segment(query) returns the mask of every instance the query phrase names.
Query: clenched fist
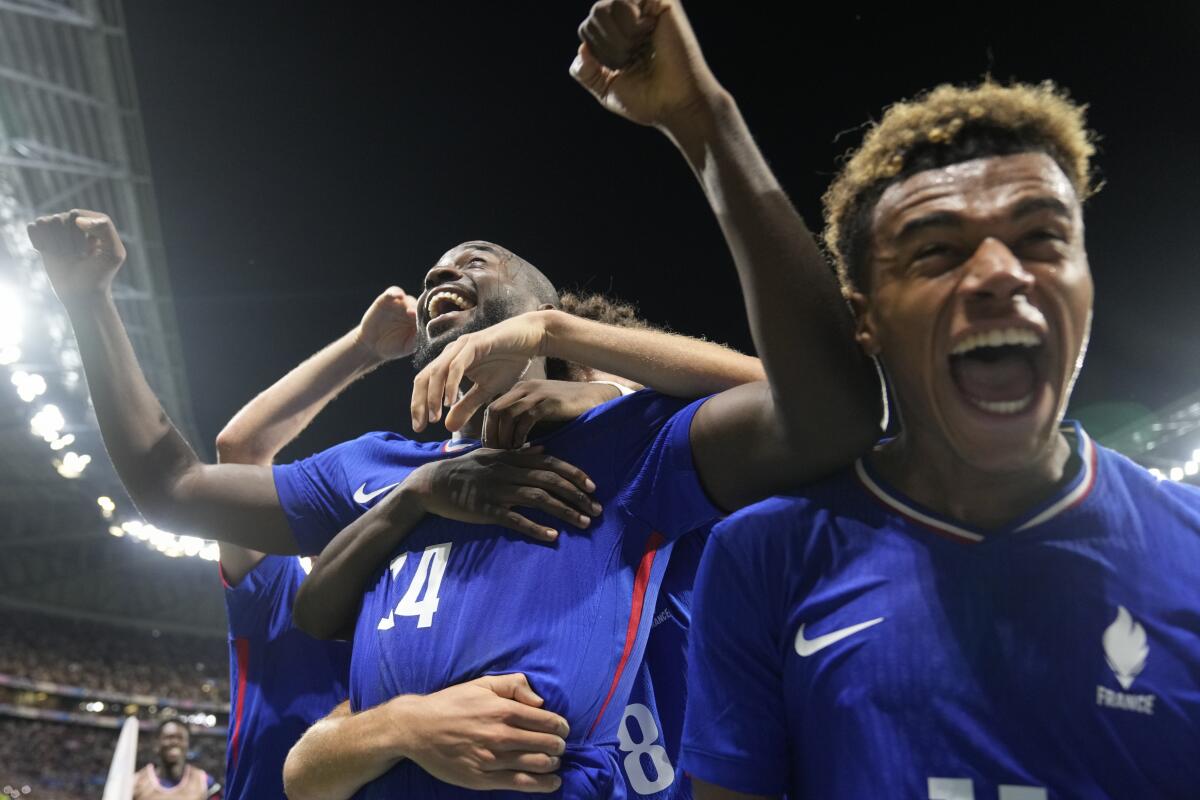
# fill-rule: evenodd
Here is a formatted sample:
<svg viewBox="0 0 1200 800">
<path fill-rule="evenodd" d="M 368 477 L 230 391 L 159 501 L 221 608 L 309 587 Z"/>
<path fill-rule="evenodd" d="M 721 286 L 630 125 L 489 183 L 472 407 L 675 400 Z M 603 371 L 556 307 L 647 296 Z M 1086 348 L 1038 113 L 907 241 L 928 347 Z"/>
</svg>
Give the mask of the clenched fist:
<svg viewBox="0 0 1200 800">
<path fill-rule="evenodd" d="M 409 356 L 414 352 L 417 333 L 417 308 L 416 299 L 405 293 L 403 289 L 392 286 L 379 295 L 365 313 L 356 331 L 357 341 L 381 362 Z"/>
<path fill-rule="evenodd" d="M 573 77 L 593 94 L 605 108 L 636 123 L 670 130 L 675 124 L 686 124 L 689 117 L 703 111 L 710 98 L 723 91 L 707 65 L 684 11 L 677 0 L 601 0 L 594 4 L 588 17 L 578 29 L 582 44 L 570 70 Z"/>
<path fill-rule="evenodd" d="M 76 209 L 68 212 L 40 217 L 27 227 L 32 245 L 41 253 L 46 271 L 57 294 L 64 301 L 73 296 L 109 291 L 115 275 L 126 258 L 126 250 L 111 219 L 103 213 Z"/>
</svg>

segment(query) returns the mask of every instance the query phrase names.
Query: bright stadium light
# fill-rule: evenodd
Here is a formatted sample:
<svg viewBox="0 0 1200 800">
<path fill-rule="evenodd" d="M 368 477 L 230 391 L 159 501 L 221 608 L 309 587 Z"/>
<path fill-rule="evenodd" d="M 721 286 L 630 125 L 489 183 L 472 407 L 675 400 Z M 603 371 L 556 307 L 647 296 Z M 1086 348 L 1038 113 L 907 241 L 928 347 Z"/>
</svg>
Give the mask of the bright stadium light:
<svg viewBox="0 0 1200 800">
<path fill-rule="evenodd" d="M 115 525 L 108 527 L 108 531 L 112 536 L 120 538 L 125 536 L 126 534 L 125 530 L 121 527 Z"/>
<path fill-rule="evenodd" d="M 1169 476 L 1172 481 L 1182 481 L 1184 477 L 1184 470 L 1180 467 L 1176 466 L 1170 468 Z"/>
<path fill-rule="evenodd" d="M 1200 465 L 1194 460 L 1190 460 L 1184 464 L 1184 472 L 1186 476 L 1195 476 L 1200 470 Z"/>
<path fill-rule="evenodd" d="M 75 436 L 72 434 L 67 434 L 50 442 L 51 449 L 55 451 L 59 451 L 75 442 Z"/>
<path fill-rule="evenodd" d="M 15 345 L 0 346 L 0 365 L 9 365 L 17 362 L 21 357 L 21 349 Z"/>
<path fill-rule="evenodd" d="M 1151 467 L 1148 471 L 1155 478 L 1160 481 L 1166 479 L 1166 475 L 1159 469 L 1155 467 Z"/>
<path fill-rule="evenodd" d="M 26 402 L 31 402 L 46 391 L 47 386 L 43 377 L 35 373 L 27 373 L 23 371 L 18 371 L 13 373 L 11 380 L 16 387 L 18 395 Z"/>
<path fill-rule="evenodd" d="M 31 418 L 30 425 L 32 433 L 49 443 L 53 443 L 59 440 L 59 434 L 65 425 L 65 420 L 59 408 L 53 404 L 46 404 Z"/>
<path fill-rule="evenodd" d="M 111 518 L 116 507 L 114 501 L 110 498 L 106 496 L 102 496 L 97 499 L 97 505 L 100 507 L 102 515 L 106 520 Z"/>
<path fill-rule="evenodd" d="M 84 454 L 78 454 L 72 451 L 68 451 L 61 460 L 55 459 L 53 463 L 60 476 L 70 479 L 74 479 L 80 477 L 91 460 L 91 456 Z"/>
</svg>

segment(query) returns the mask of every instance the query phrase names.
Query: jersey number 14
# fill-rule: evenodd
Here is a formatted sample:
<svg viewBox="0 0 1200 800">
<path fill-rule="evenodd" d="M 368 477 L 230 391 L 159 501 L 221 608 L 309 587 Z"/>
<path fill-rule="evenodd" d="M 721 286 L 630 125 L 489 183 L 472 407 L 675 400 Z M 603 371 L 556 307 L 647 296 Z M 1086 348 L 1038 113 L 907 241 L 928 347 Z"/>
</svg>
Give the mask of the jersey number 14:
<svg viewBox="0 0 1200 800">
<path fill-rule="evenodd" d="M 395 607 L 377 625 L 378 630 L 391 630 L 395 625 L 395 616 L 408 617 L 417 617 L 417 628 L 427 628 L 431 626 L 439 601 L 438 596 L 452 544 L 448 542 L 429 546 L 423 551 L 411 583 Z M 394 581 L 405 565 L 409 553 L 402 553 L 390 563 L 390 571 Z"/>
</svg>

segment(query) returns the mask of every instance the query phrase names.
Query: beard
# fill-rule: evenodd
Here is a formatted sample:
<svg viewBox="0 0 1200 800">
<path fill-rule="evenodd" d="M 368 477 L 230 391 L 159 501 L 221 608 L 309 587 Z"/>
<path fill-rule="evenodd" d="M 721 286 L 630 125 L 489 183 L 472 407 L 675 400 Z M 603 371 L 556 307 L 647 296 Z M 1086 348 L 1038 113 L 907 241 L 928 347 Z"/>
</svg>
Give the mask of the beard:
<svg viewBox="0 0 1200 800">
<path fill-rule="evenodd" d="M 486 300 L 476 307 L 470 319 L 459 327 L 446 331 L 430 340 L 423 326 L 418 329 L 416 348 L 412 357 L 412 362 L 415 370 L 419 371 L 438 357 L 446 347 L 463 335 L 480 331 L 523 313 L 526 309 L 516 302 L 514 297 L 501 297 Z"/>
</svg>

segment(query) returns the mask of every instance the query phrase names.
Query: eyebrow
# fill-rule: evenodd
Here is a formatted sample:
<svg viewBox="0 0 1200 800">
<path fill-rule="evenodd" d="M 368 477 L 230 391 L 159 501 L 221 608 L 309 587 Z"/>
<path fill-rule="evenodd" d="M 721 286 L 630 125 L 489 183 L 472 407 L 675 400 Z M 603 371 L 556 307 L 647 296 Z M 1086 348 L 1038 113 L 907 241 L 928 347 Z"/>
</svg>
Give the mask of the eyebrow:
<svg viewBox="0 0 1200 800">
<path fill-rule="evenodd" d="M 906 222 L 895 239 L 898 243 L 906 240 L 923 230 L 934 227 L 948 227 L 961 228 L 965 222 L 958 213 L 944 211 L 931 213 Z M 1060 199 L 1049 196 L 1041 196 L 1027 199 L 1020 202 L 1009 215 L 1011 220 L 1016 221 L 1039 212 L 1048 211 L 1069 220 L 1073 217 L 1070 210 Z"/>
<path fill-rule="evenodd" d="M 1019 203 L 1009 216 L 1013 221 L 1043 211 L 1047 211 L 1063 217 L 1069 220 L 1073 217 L 1067 205 L 1057 198 L 1049 196 L 1041 196 L 1027 199 Z"/>
<path fill-rule="evenodd" d="M 928 228 L 944 226 L 951 227 L 962 227 L 964 221 L 958 214 L 951 212 L 934 212 L 906 222 L 896 237 L 896 242 L 901 242 Z"/>
</svg>

